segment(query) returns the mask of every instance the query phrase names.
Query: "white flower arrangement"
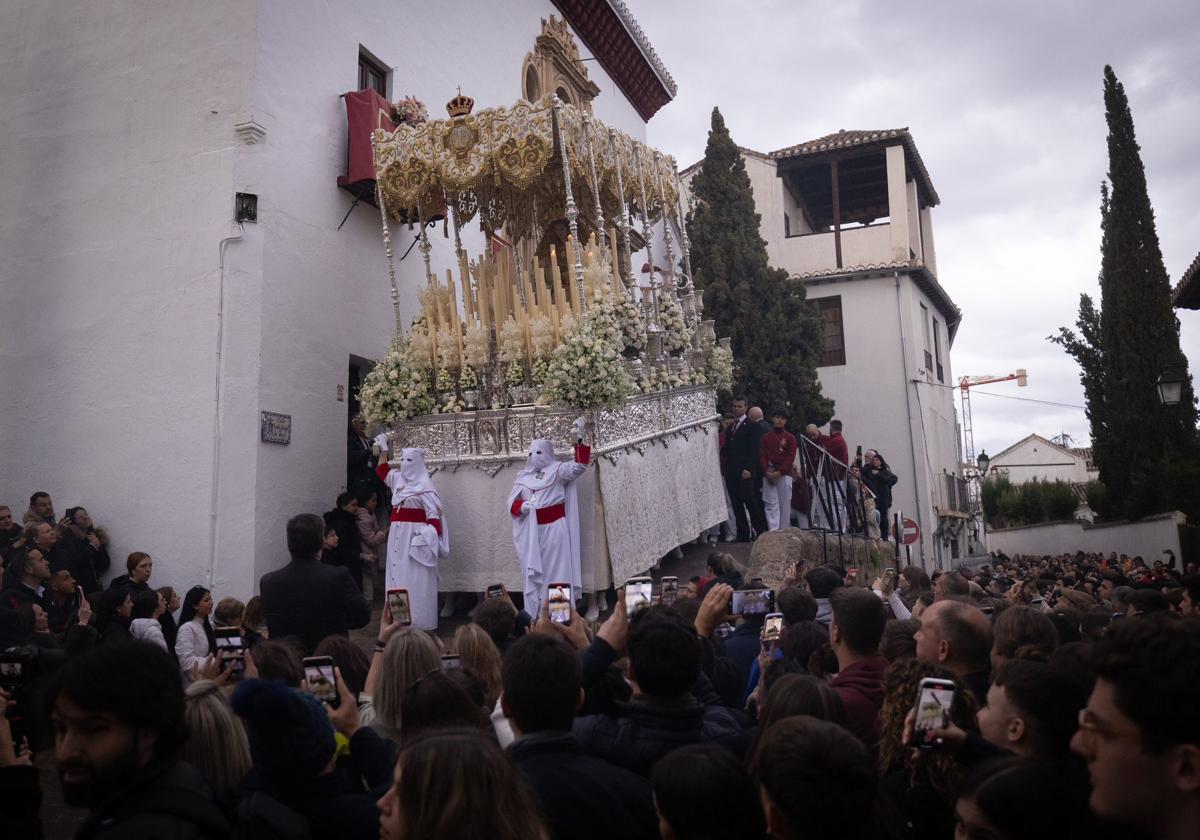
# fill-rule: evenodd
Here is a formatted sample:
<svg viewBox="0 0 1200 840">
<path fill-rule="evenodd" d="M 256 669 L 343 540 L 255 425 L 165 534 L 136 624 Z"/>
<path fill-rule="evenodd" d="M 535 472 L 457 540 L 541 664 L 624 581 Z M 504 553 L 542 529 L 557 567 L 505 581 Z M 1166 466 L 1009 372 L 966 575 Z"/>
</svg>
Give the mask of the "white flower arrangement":
<svg viewBox="0 0 1200 840">
<path fill-rule="evenodd" d="M 732 391 L 734 378 L 734 362 L 732 352 L 723 348 L 717 343 L 706 349 L 704 374 L 707 384 L 711 384 L 719 391 L 728 393 Z"/>
<path fill-rule="evenodd" d="M 435 390 L 440 394 L 454 390 L 454 380 L 446 367 L 441 367 L 437 373 L 435 383 Z"/>
<path fill-rule="evenodd" d="M 474 367 L 468 364 L 463 367 L 459 377 L 459 388 L 464 391 L 473 390 L 477 390 L 479 386 L 479 381 Z"/>
<path fill-rule="evenodd" d="M 505 361 L 523 360 L 525 351 L 523 329 L 514 319 L 508 319 L 501 326 L 498 338 L 498 348 L 500 360 Z"/>
<path fill-rule="evenodd" d="M 463 346 L 465 361 L 468 366 L 478 369 L 485 368 L 489 361 L 489 337 L 486 331 L 480 326 L 468 326 L 464 332 L 463 341 Z"/>
<path fill-rule="evenodd" d="M 687 328 L 677 294 L 671 289 L 667 288 L 662 290 L 659 296 L 659 312 L 664 330 L 664 351 L 673 356 L 683 352 L 690 346 L 690 335 Z"/>
<path fill-rule="evenodd" d="M 535 385 L 544 385 L 549 375 L 550 369 L 549 361 L 545 358 L 539 358 L 534 364 L 532 368 L 531 375 L 532 380 Z"/>
<path fill-rule="evenodd" d="M 369 423 L 379 425 L 392 423 L 431 412 L 434 407 L 434 400 L 430 394 L 428 377 L 425 371 L 412 360 L 410 346 L 398 337 L 393 342 L 384 358 L 364 379 L 360 392 L 360 397 L 363 413 Z"/>
<path fill-rule="evenodd" d="M 620 405 L 628 392 L 619 343 L 609 340 L 602 334 L 598 334 L 594 326 L 596 321 L 588 316 L 560 346 L 549 362 L 549 369 L 545 383 L 546 403 L 587 410 L 604 407 L 615 408 Z"/>
<path fill-rule="evenodd" d="M 617 316 L 613 298 L 603 289 L 594 289 L 591 295 L 588 306 L 587 318 L 592 333 L 598 338 L 617 347 L 619 353 L 624 347 L 624 341 L 622 328 Z"/>
<path fill-rule="evenodd" d="M 518 359 L 514 358 L 509 362 L 506 373 L 506 382 L 511 387 L 519 387 L 524 385 L 525 378 L 524 369 L 521 363 Z"/>
<path fill-rule="evenodd" d="M 617 320 L 621 328 L 624 345 L 624 352 L 630 356 L 635 356 L 645 349 L 645 327 L 640 308 L 627 292 L 619 296 L 614 302 L 613 309 Z"/>
</svg>

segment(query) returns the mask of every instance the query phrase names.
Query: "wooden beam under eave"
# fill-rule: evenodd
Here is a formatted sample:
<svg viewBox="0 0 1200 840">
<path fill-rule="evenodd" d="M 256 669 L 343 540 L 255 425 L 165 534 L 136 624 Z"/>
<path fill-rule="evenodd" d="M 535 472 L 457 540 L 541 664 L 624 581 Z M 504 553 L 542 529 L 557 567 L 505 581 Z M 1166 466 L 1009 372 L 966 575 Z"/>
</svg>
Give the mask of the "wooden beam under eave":
<svg viewBox="0 0 1200 840">
<path fill-rule="evenodd" d="M 841 241 L 841 227 L 840 208 L 838 162 L 836 158 L 830 162 L 831 170 L 831 188 L 833 207 L 833 214 L 834 236 L 836 267 L 843 268 Z"/>
</svg>

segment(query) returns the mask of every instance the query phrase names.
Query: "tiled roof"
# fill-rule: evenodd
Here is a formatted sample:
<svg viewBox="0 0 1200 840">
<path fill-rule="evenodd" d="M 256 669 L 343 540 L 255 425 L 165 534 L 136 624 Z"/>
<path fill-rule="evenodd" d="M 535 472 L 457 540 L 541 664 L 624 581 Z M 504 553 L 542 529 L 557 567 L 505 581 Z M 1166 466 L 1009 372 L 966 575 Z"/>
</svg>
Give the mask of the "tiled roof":
<svg viewBox="0 0 1200 840">
<path fill-rule="evenodd" d="M 673 99 L 677 91 L 675 82 L 623 0 L 552 0 L 581 41 L 585 44 L 644 120 L 649 121 L 656 112 Z"/>
<path fill-rule="evenodd" d="M 1075 454 L 1084 460 L 1087 471 L 1096 471 L 1093 458 L 1093 451 L 1092 447 L 1073 447 L 1068 450 Z"/>
<path fill-rule="evenodd" d="M 940 200 L 926 168 L 907 127 L 902 128 L 875 130 L 843 130 L 769 153 L 769 157 L 777 160 L 817 155 L 852 148 L 885 143 L 890 140 L 900 140 L 904 146 L 910 163 L 927 193 L 930 206 L 939 204 Z"/>
<path fill-rule="evenodd" d="M 1200 255 L 1199 253 L 1182 275 L 1179 282 L 1172 292 L 1172 303 L 1177 308 L 1200 309 Z"/>
</svg>

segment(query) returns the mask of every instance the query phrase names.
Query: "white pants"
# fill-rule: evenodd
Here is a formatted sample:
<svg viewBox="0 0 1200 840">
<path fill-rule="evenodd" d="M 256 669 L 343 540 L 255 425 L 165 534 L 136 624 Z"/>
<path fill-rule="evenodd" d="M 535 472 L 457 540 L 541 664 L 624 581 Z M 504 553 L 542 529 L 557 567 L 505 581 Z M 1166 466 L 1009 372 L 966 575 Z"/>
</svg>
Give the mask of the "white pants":
<svg viewBox="0 0 1200 840">
<path fill-rule="evenodd" d="M 762 486 L 762 495 L 768 530 L 777 530 L 790 524 L 790 509 L 793 478 L 782 474 L 774 484 L 764 478 Z"/>
</svg>

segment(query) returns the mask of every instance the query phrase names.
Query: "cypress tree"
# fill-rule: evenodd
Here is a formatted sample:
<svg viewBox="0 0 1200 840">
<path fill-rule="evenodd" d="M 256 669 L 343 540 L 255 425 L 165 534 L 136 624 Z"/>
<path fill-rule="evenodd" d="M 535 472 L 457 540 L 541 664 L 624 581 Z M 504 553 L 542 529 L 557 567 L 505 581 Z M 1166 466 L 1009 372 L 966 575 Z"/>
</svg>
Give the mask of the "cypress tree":
<svg viewBox="0 0 1200 840">
<path fill-rule="evenodd" d="M 1101 310 L 1097 319 L 1086 296 L 1081 302 L 1079 326 L 1084 337 L 1075 345 L 1058 341 L 1080 362 L 1093 432 L 1094 456 L 1115 509 L 1128 518 L 1136 518 L 1174 506 L 1189 512 L 1196 494 L 1190 485 L 1196 473 L 1196 406 L 1189 376 L 1179 406 L 1162 406 L 1154 384 L 1166 369 L 1187 373 L 1187 361 L 1180 348 L 1178 322 L 1171 307 L 1169 279 L 1164 265 L 1130 109 L 1124 89 L 1110 66 L 1104 67 L 1110 193 L 1102 208 Z M 1063 330 L 1058 338 L 1064 339 L 1070 331 Z"/>
<path fill-rule="evenodd" d="M 687 221 L 691 260 L 697 286 L 705 291 L 705 313 L 716 321 L 717 335 L 729 336 L 737 365 L 736 390 L 767 411 L 781 407 L 787 410 L 795 424 L 812 422 L 822 424 L 833 416 L 833 401 L 822 395 L 816 365 L 823 348 L 822 323 L 815 307 L 807 301 L 803 283 L 790 280 L 785 270 L 770 268 L 746 166 L 724 123 L 718 108 L 714 108 L 704 161 L 691 183 L 696 206 Z"/>
</svg>

